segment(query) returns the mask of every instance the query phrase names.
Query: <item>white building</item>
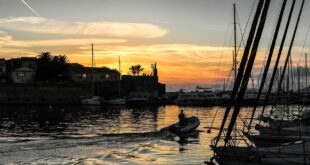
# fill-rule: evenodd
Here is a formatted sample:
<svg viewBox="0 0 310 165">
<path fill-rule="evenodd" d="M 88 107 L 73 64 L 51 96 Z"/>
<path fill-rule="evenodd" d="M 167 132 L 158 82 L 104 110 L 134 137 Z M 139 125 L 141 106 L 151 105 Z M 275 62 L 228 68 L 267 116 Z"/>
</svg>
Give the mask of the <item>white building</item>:
<svg viewBox="0 0 310 165">
<path fill-rule="evenodd" d="M 11 73 L 11 79 L 13 82 L 14 83 L 30 83 L 34 81 L 34 77 L 36 72 L 35 70 L 28 67 L 21 67 L 16 69 L 12 72 Z"/>
</svg>

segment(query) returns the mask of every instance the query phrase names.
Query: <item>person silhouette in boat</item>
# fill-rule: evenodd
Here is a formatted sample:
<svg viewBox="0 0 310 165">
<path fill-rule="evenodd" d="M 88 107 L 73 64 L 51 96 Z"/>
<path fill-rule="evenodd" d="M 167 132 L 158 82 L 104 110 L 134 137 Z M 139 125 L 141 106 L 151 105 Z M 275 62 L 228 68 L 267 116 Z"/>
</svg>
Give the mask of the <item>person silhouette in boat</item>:
<svg viewBox="0 0 310 165">
<path fill-rule="evenodd" d="M 182 109 L 178 116 L 179 120 L 179 126 L 181 127 L 185 127 L 187 124 L 187 119 L 184 113 L 183 114 L 183 110 Z"/>
</svg>

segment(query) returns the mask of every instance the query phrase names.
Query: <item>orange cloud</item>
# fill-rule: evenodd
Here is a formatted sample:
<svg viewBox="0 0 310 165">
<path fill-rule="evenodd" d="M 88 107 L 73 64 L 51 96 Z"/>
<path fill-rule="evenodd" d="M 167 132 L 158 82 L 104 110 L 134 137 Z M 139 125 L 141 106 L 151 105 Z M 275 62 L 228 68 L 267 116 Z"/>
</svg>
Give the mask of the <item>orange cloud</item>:
<svg viewBox="0 0 310 165">
<path fill-rule="evenodd" d="M 145 73 L 150 73 L 151 69 L 150 65 L 156 61 L 158 64 L 160 81 L 170 84 L 195 83 L 215 83 L 223 80 L 224 76 L 226 78 L 231 67 L 231 60 L 227 58 L 227 54 L 231 54 L 231 48 L 204 46 L 185 44 L 158 44 L 156 45 L 124 46 L 113 45 L 109 46 L 96 46 L 95 57 L 98 65 L 104 65 L 113 68 L 117 68 L 118 64 L 117 56 L 121 56 L 122 66 L 122 70 L 125 75 L 129 72 L 128 68 L 132 65 L 137 64 L 141 64 L 145 69 Z M 82 54 L 86 56 L 90 57 L 89 51 L 89 47 L 80 47 L 80 49 L 84 50 Z"/>
<path fill-rule="evenodd" d="M 91 66 L 91 52 L 90 43 L 94 41 L 95 47 L 95 59 L 97 67 L 106 66 L 114 69 L 118 69 L 118 56 L 121 56 L 122 68 L 123 74 L 128 74 L 130 65 L 140 64 L 145 68 L 144 73 L 151 73 L 151 64 L 157 62 L 159 71 L 160 81 L 167 84 L 211 84 L 222 83 L 225 78 L 227 78 L 232 66 L 232 48 L 226 47 L 221 47 L 187 44 L 165 44 L 143 45 L 130 45 L 122 39 L 84 39 L 71 39 L 45 40 L 30 40 L 26 41 L 20 40 L 15 40 L 3 32 L 0 32 L 0 54 L 2 58 L 4 57 L 8 58 L 24 56 L 36 56 L 41 51 L 50 51 L 54 54 L 66 54 L 71 62 L 77 62 L 87 66 Z M 265 59 L 266 49 L 261 48 L 258 53 L 254 67 L 254 72 L 259 72 Z M 296 48 L 297 52 L 293 56 L 293 61 L 299 57 L 299 48 Z M 276 50 L 274 56 L 278 53 Z"/>
</svg>

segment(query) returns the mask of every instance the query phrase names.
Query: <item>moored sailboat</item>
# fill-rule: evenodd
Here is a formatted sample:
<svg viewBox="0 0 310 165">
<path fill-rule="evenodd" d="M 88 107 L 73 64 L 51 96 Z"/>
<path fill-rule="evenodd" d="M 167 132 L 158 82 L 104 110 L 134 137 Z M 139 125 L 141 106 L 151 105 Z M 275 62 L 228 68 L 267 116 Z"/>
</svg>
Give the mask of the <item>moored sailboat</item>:
<svg viewBox="0 0 310 165">
<path fill-rule="evenodd" d="M 244 64 L 239 71 L 237 78 L 234 85 L 234 89 L 230 98 L 230 102 L 226 109 L 220 130 L 218 136 L 212 140 L 211 145 L 212 149 L 214 152 L 214 157 L 206 164 L 275 164 L 310 164 L 309 140 L 309 136 L 306 138 L 302 138 L 295 132 L 296 138 L 294 139 L 286 138 L 282 136 L 282 141 L 280 141 L 279 137 L 269 136 L 264 137 L 267 142 L 272 142 L 272 140 L 278 140 L 279 144 L 274 146 L 266 145 L 263 147 L 259 147 L 253 139 L 257 137 L 255 134 L 250 134 L 250 130 L 257 104 L 255 104 L 249 125 L 246 121 L 243 121 L 249 130 L 236 131 L 233 138 L 233 132 L 240 110 L 240 105 L 246 91 L 250 74 L 252 70 L 255 58 L 263 29 L 271 0 L 260 0 L 257 6 L 256 14 L 255 14 L 247 43 L 247 45 L 252 45 L 252 40 L 254 37 L 254 41 L 251 54 L 249 58 L 247 56 L 250 47 L 246 47 L 242 58 L 245 59 L 244 63 L 247 69 L 243 70 Z M 288 57 L 289 57 L 300 18 L 305 1 L 303 0 L 302 2 L 290 47 L 288 53 Z M 279 28 L 287 0 L 283 0 L 281 11 L 279 16 L 277 29 Z M 225 124 L 232 107 L 234 107 L 231 119 L 227 128 L 225 128 L 226 124 Z M 290 21 L 291 16 L 296 0 L 293 0 L 292 6 L 289 14 L 288 25 Z M 288 27 L 287 25 L 284 36 L 283 44 L 284 42 Z M 266 97 L 265 104 L 267 100 L 271 90 L 269 90 Z M 276 41 L 276 35 L 274 35 L 274 41 Z M 257 28 L 258 19 L 260 17 L 259 23 Z M 284 68 L 281 78 L 283 79 Z M 253 38 L 254 33 L 256 30 L 256 34 Z M 281 47 L 279 53 L 281 56 Z M 265 68 L 267 72 L 269 67 Z M 280 82 L 278 86 L 282 86 Z M 259 96 L 256 101 L 257 103 Z M 261 89 L 263 84 L 262 82 Z"/>
<path fill-rule="evenodd" d="M 122 76 L 121 72 L 121 68 L 120 55 L 119 58 L 118 62 L 119 68 L 118 68 L 120 76 L 119 75 L 118 84 L 118 98 L 114 98 L 106 101 L 105 103 L 109 105 L 126 105 L 126 100 L 125 98 L 121 98 L 121 76 Z"/>
<path fill-rule="evenodd" d="M 92 94 L 93 95 L 89 96 L 82 97 L 82 100 L 81 101 L 83 105 L 100 105 L 101 101 L 101 97 L 99 96 L 95 96 L 95 92 L 94 77 L 94 69 L 93 71 L 94 65 L 94 53 L 93 44 L 91 45 L 92 49 L 92 74 L 91 79 L 92 83 L 91 81 L 92 87 L 91 86 L 92 90 Z"/>
</svg>

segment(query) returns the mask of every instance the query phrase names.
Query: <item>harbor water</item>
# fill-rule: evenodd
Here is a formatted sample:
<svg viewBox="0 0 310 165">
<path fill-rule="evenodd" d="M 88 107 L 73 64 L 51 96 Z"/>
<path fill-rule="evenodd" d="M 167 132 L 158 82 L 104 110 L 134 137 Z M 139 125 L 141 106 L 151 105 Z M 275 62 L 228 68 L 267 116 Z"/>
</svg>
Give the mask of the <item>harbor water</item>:
<svg viewBox="0 0 310 165">
<path fill-rule="evenodd" d="M 213 127 L 219 127 L 224 113 L 224 107 L 181 107 L 173 105 L 169 106 L 118 107 L 94 107 L 72 106 L 2 106 L 0 113 L 0 164 L 18 163 L 27 164 L 123 164 L 201 164 L 214 155 L 210 148 L 210 142 L 217 134 L 217 130 L 212 130 L 211 133 L 206 133 L 211 124 L 214 115 L 218 109 L 217 117 L 215 118 Z M 177 115 L 182 109 L 187 116 L 196 116 L 200 118 L 199 134 L 180 140 L 179 138 L 168 133 L 161 133 L 159 130 L 178 121 Z M 249 116 L 252 108 L 244 107 L 241 112 L 242 117 Z M 239 120 L 239 126 L 243 125 Z"/>
</svg>

